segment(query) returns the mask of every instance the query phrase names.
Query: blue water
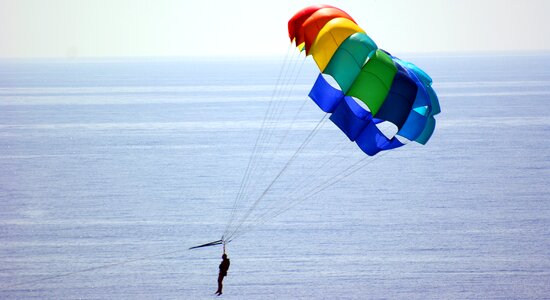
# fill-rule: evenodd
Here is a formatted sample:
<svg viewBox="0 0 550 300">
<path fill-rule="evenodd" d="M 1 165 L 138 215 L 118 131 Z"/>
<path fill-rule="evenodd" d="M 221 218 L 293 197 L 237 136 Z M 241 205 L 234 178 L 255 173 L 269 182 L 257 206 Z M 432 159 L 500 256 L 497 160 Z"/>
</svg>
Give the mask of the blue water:
<svg viewBox="0 0 550 300">
<path fill-rule="evenodd" d="M 230 221 L 244 215 L 323 115 L 305 96 L 316 75 L 313 61 L 293 62 L 297 67 L 281 73 L 282 59 L 148 60 L 0 61 L 0 299 L 208 299 L 214 297 L 221 247 L 186 250 L 191 246 L 219 239 Z M 411 144 L 367 162 L 361 170 L 312 196 L 308 189 L 333 178 L 362 157 L 359 149 L 341 137 L 330 122 L 326 122 L 257 205 L 238 235 L 226 248 L 232 263 L 225 282 L 224 299 L 550 299 L 550 55 L 539 54 L 495 55 L 430 55 L 401 57 L 416 63 L 431 75 L 442 106 L 434 136 L 426 146 Z M 271 99 L 282 99 L 282 113 L 263 149 L 264 159 L 258 159 L 248 191 L 249 198 L 238 202 L 233 215 L 233 204 Z M 336 157 L 335 163 L 322 167 L 326 158 Z M 293 125 L 285 139 L 286 124 Z M 293 124 L 294 111 L 300 112 Z"/>
</svg>

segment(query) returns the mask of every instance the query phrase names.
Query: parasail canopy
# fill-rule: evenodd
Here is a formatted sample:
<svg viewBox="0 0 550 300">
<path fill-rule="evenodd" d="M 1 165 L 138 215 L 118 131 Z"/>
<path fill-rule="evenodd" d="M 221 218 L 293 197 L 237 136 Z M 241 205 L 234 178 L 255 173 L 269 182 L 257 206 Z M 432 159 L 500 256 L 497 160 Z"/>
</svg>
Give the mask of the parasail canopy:
<svg viewBox="0 0 550 300">
<path fill-rule="evenodd" d="M 372 156 L 382 151 L 400 147 L 412 141 L 425 145 L 435 130 L 435 115 L 441 112 L 437 96 L 431 85 L 433 81 L 425 72 L 412 63 L 402 60 L 379 48 L 376 44 L 356 22 L 345 12 L 335 7 L 327 5 L 313 5 L 300 10 L 288 22 L 289 37 L 300 50 L 305 50 L 306 55 L 311 55 L 319 68 L 320 73 L 309 94 L 310 98 L 325 112 L 331 114 L 330 119 L 350 140 L 355 142 L 367 154 Z"/>
<path fill-rule="evenodd" d="M 412 63 L 402 60 L 381 49 L 347 12 L 330 5 L 313 5 L 300 10 L 288 22 L 288 36 L 300 51 L 313 58 L 320 72 L 308 95 L 325 114 L 314 126 L 299 125 L 302 110 L 309 99 L 303 99 L 299 108 L 294 101 L 288 101 L 304 60 L 293 61 L 288 54 L 283 64 L 253 147 L 232 207 L 231 214 L 221 239 L 194 247 L 199 248 L 217 245 L 225 245 L 246 232 L 252 227 L 264 223 L 303 201 L 311 198 L 362 169 L 368 164 L 381 157 L 378 153 L 400 147 L 412 141 L 423 145 L 429 140 L 435 129 L 435 117 L 440 111 L 438 99 L 432 87 L 432 79 L 421 69 Z M 329 120 L 340 130 L 330 130 L 315 145 L 314 137 Z M 309 157 L 307 161 L 301 161 L 300 157 L 305 151 Z M 354 143 L 358 146 L 366 155 L 356 149 Z M 314 152 L 306 152 L 308 145 Z"/>
</svg>

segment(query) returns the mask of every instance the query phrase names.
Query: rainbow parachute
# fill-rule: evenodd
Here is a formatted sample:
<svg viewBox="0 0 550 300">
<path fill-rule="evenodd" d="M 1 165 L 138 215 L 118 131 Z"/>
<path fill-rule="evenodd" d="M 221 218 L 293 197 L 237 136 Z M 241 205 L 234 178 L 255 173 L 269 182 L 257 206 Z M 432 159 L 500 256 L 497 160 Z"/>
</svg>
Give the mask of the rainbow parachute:
<svg viewBox="0 0 550 300">
<path fill-rule="evenodd" d="M 342 130 L 350 140 L 355 142 L 365 153 L 372 156 L 382 151 L 397 148 L 411 141 L 424 144 L 429 140 L 435 128 L 435 115 L 440 113 L 438 98 L 431 85 L 432 79 L 423 71 L 412 63 L 401 60 L 378 47 L 374 41 L 365 33 L 347 13 L 335 7 L 327 5 L 314 5 L 299 11 L 288 21 L 288 29 L 290 40 L 295 42 L 298 48 L 313 57 L 321 72 L 309 94 L 310 98 L 326 113 L 331 113 L 330 120 Z"/>
<path fill-rule="evenodd" d="M 429 140 L 435 129 L 434 115 L 440 113 L 438 99 L 431 85 L 432 80 L 426 73 L 413 64 L 399 59 L 380 49 L 346 12 L 328 5 L 309 6 L 298 12 L 288 23 L 289 36 L 299 49 L 312 56 L 321 71 L 308 96 L 326 113 L 303 139 L 301 134 L 308 130 L 297 130 L 297 135 L 291 135 L 303 105 L 296 111 L 296 105 L 285 106 L 291 102 L 277 95 L 284 94 L 289 95 L 286 84 L 279 86 L 279 80 L 295 67 L 282 69 L 274 92 L 266 112 L 233 204 L 231 215 L 221 239 L 191 248 L 198 248 L 217 245 L 225 245 L 254 227 L 274 218 L 299 203 L 313 197 L 363 168 L 379 156 L 371 157 L 382 151 L 393 149 L 412 141 L 423 144 Z M 334 139 L 334 151 L 315 148 L 314 153 L 306 162 L 296 162 L 328 117 L 349 139 L 357 144 L 368 156 L 363 155 L 355 149 L 351 151 L 342 145 L 354 146 L 343 139 Z M 292 121 L 278 123 L 288 111 L 294 116 Z M 324 144 L 331 143 L 325 134 L 321 139 Z M 352 156 L 360 156 L 359 160 L 354 160 Z M 298 147 L 293 142 L 302 141 Z"/>
</svg>

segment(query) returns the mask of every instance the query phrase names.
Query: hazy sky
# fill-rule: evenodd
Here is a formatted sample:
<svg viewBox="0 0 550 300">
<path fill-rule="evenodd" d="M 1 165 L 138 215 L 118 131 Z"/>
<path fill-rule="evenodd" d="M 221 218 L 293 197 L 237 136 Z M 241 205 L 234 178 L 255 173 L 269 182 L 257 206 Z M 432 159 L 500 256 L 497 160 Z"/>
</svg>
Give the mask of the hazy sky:
<svg viewBox="0 0 550 300">
<path fill-rule="evenodd" d="M 252 0 L 231 1 L 201 0 L 150 0 L 0 0 L 0 57 L 177 56 L 216 56 L 223 55 L 260 56 L 286 53 L 289 42 L 287 35 L 287 20 L 301 8 L 317 2 L 293 0 L 256 1 Z M 426 52 L 550 50 L 550 0 L 520 0 L 516 1 L 496 0 L 357 0 L 353 1 L 328 1 L 324 2 L 346 10 L 381 48 L 397 54 L 407 52 Z"/>
</svg>

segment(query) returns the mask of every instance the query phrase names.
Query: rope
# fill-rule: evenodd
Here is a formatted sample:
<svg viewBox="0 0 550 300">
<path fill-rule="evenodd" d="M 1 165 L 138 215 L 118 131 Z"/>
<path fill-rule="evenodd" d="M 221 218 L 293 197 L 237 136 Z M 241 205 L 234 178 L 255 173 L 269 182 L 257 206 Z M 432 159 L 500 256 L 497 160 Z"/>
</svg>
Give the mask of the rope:
<svg viewBox="0 0 550 300">
<path fill-rule="evenodd" d="M 280 118 L 281 112 L 281 103 L 283 102 L 283 98 L 279 96 L 287 84 L 285 79 L 282 85 L 277 83 L 270 101 L 270 105 L 267 111 L 261 127 L 260 133 L 257 138 L 257 143 L 250 161 L 250 167 L 244 181 L 243 189 L 238 200 L 242 200 L 247 195 L 247 191 L 250 185 L 250 181 L 249 181 L 251 174 L 254 174 L 261 161 L 260 161 L 267 149 L 270 149 L 269 144 L 273 136 L 273 131 L 277 124 L 277 119 L 273 119 L 276 117 Z M 297 67 L 295 63 L 291 73 L 292 75 Z M 284 77 L 287 77 L 288 69 L 287 67 Z"/>
<path fill-rule="evenodd" d="M 278 197 L 277 201 L 271 201 L 261 214 L 252 219 L 250 219 L 249 224 L 254 224 L 263 216 L 268 215 L 272 212 L 276 211 L 282 207 L 286 207 L 291 202 L 304 197 L 311 192 L 319 188 L 319 186 L 324 184 L 319 184 L 319 180 L 321 177 L 317 174 L 337 174 L 324 182 L 329 182 L 344 170 L 338 172 L 334 169 L 339 165 L 347 166 L 346 162 L 350 161 L 352 155 L 361 155 L 361 158 L 364 158 L 363 153 L 352 148 L 356 147 L 355 143 L 350 142 L 347 138 L 342 138 L 327 152 L 312 162 L 307 162 L 309 164 L 318 166 L 312 172 L 311 170 L 303 171 L 303 174 L 307 174 L 312 176 L 302 176 L 302 179 L 296 184 L 290 187 L 285 187 L 286 193 Z M 348 154 L 343 153 L 343 152 L 352 151 Z M 343 147 L 344 143 L 347 147 Z M 338 151 L 334 150 L 338 147 Z"/>
<path fill-rule="evenodd" d="M 293 90 L 305 61 L 304 58 L 296 74 L 297 65 L 287 53 L 284 65 L 281 69 L 258 135 L 256 140 L 237 194 L 235 198 L 230 218 L 225 228 L 222 240 L 225 244 L 243 234 L 242 228 L 248 229 L 258 224 L 262 224 L 286 211 L 292 207 L 316 195 L 353 174 L 371 162 L 385 155 L 387 151 L 374 157 L 364 157 L 327 179 L 319 183 L 320 178 L 313 176 L 304 176 L 290 186 L 285 187 L 284 194 L 279 197 L 278 201 L 268 202 L 261 214 L 255 211 L 259 205 L 273 189 L 275 185 L 293 163 L 298 155 L 302 152 L 325 123 L 328 113 L 324 116 L 308 134 L 292 155 L 273 178 L 265 175 L 278 163 L 276 156 L 285 144 L 290 133 L 308 98 L 303 101 L 288 125 L 283 128 L 281 121 Z M 310 172 L 302 172 L 312 175 L 328 169 L 332 170 L 341 165 L 346 166 L 341 162 L 350 160 L 346 155 L 341 155 L 347 148 L 338 146 L 345 141 L 350 145 L 356 145 L 344 139 L 339 144 L 335 145 L 331 151 L 326 152 L 316 159 Z M 243 215 L 237 218 L 237 208 L 239 204 L 247 208 Z M 275 135 L 276 128 L 282 129 L 282 135 Z M 264 180 L 268 180 L 264 188 L 259 189 L 263 184 Z M 252 189 L 262 191 L 256 194 Z M 258 215 L 251 218 L 253 212 Z M 336 146 L 339 150 L 334 154 Z"/>
<path fill-rule="evenodd" d="M 249 216 L 260 201 L 267 193 L 271 188 L 275 182 L 276 182 L 298 155 L 303 148 L 307 145 L 312 138 L 317 132 L 317 130 L 321 124 L 325 121 L 328 114 L 325 114 L 323 117 L 310 132 L 306 138 L 302 143 L 299 148 L 295 151 L 291 158 L 287 161 L 285 165 L 279 172 L 267 187 L 248 210 L 246 214 L 242 218 L 238 225 L 225 239 L 231 239 L 232 235 L 236 233 Z"/>
<path fill-rule="evenodd" d="M 251 199 L 253 194 L 248 192 L 251 186 L 257 186 L 257 180 L 264 177 L 266 168 L 264 168 L 261 176 L 253 176 L 256 172 L 259 166 L 263 163 L 262 158 L 266 157 L 267 150 L 273 149 L 271 142 L 274 136 L 273 132 L 280 122 L 282 116 L 282 112 L 286 106 L 287 100 L 290 96 L 306 59 L 303 59 L 297 74 L 295 74 L 297 63 L 293 64 L 291 74 L 288 81 L 284 79 L 281 85 L 281 77 L 287 77 L 289 68 L 281 69 L 275 88 L 259 132 L 244 175 L 236 197 L 233 204 L 232 212 L 222 238 L 227 236 L 236 219 L 237 204 L 247 203 Z M 271 155 L 272 158 L 277 152 L 281 144 L 283 144 L 287 134 L 295 123 L 297 115 L 287 128 L 284 138 L 280 139 L 275 151 Z M 286 90 L 288 90 L 286 96 L 279 96 Z M 287 52 L 287 57 L 285 57 L 285 63 L 289 56 Z M 273 161 L 270 158 L 269 162 Z M 287 87 L 291 84 L 290 88 Z"/>
<path fill-rule="evenodd" d="M 291 56 L 290 52 L 292 48 L 292 44 L 289 44 L 285 57 L 277 78 L 276 85 L 273 91 L 266 111 L 263 118 L 262 123 L 259 134 L 256 138 L 253 149 L 250 155 L 246 169 L 241 181 L 238 191 L 234 200 L 230 217 L 226 226 L 226 228 L 230 228 L 230 227 L 234 221 L 238 203 L 242 198 L 248 186 L 251 170 L 257 157 L 258 148 L 263 139 L 264 132 L 266 128 L 266 123 L 270 116 L 273 106 L 275 102 L 274 99 L 278 92 L 278 90 L 283 73 L 285 74 L 288 72 L 287 61 L 289 61 Z"/>
<path fill-rule="evenodd" d="M 264 214 L 253 224 L 249 224 L 248 229 L 250 229 L 255 226 L 260 226 L 286 212 L 297 205 L 309 199 L 325 190 L 343 180 L 352 175 L 377 159 L 381 156 L 390 152 L 386 151 L 378 156 L 373 157 L 367 156 L 351 166 L 345 169 L 342 173 L 349 171 L 346 175 L 339 174 L 333 177 L 341 176 L 340 178 L 332 180 L 332 179 L 327 180 L 324 182 L 332 181 L 331 183 L 321 187 L 315 191 L 310 192 L 309 194 L 302 198 L 292 202 L 288 206 L 280 208 L 279 210 L 273 212 L 273 211 L 268 214 Z M 250 231 L 248 230 L 242 230 L 242 231 L 232 236 L 229 241 L 233 240 L 244 235 Z M 353 167 L 354 169 L 350 171 Z"/>
<path fill-rule="evenodd" d="M 299 204 L 309 199 L 354 174 L 376 160 L 392 152 L 399 151 L 395 149 L 392 151 L 385 151 L 373 157 L 369 156 L 364 157 L 341 172 L 333 176 L 317 186 L 300 199 L 295 199 L 287 207 L 282 207 L 276 211 L 272 211 L 262 214 L 253 224 L 249 224 L 247 228 L 248 230 L 243 230 L 238 233 L 233 235 L 229 241 L 233 240 L 238 237 L 240 237 L 247 233 L 253 227 L 263 225 L 268 221 L 273 219 Z"/>
<path fill-rule="evenodd" d="M 25 281 L 5 286 L 7 289 L 20 286 L 28 285 L 63 277 L 71 276 L 76 274 L 94 271 L 102 269 L 110 268 L 127 264 L 134 262 L 145 260 L 158 257 L 165 256 L 177 253 L 181 253 L 181 249 L 178 250 L 165 252 L 157 254 L 133 259 L 129 259 L 124 261 L 114 263 L 106 264 L 94 267 L 87 268 L 71 272 L 64 273 L 42 277 L 37 279 Z"/>
<path fill-rule="evenodd" d="M 260 167 L 264 160 L 271 166 L 274 162 L 273 157 L 278 153 L 281 146 L 285 142 L 286 138 L 297 118 L 297 113 L 291 123 L 288 125 L 282 138 L 275 140 L 271 144 L 271 141 L 274 137 L 275 128 L 282 122 L 280 122 L 283 115 L 283 111 L 289 101 L 287 101 L 298 77 L 296 75 L 294 81 L 286 97 L 281 98 L 277 103 L 283 103 L 282 107 L 279 107 L 277 112 L 274 113 L 275 119 L 271 121 L 271 127 L 268 127 L 266 135 L 268 140 L 263 143 L 259 157 L 253 167 L 251 173 L 257 175 L 252 177 L 256 180 L 251 182 L 246 186 L 258 186 L 258 181 L 265 177 L 264 176 L 269 167 L 264 167 L 262 174 L 256 174 L 256 170 Z M 251 199 L 253 193 L 244 193 L 249 196 L 244 196 L 245 202 Z M 305 98 L 301 106 L 303 107 L 308 98 Z M 270 155 L 268 158 L 268 150 L 272 150 Z M 299 73 L 302 67 L 300 66 Z"/>
</svg>

